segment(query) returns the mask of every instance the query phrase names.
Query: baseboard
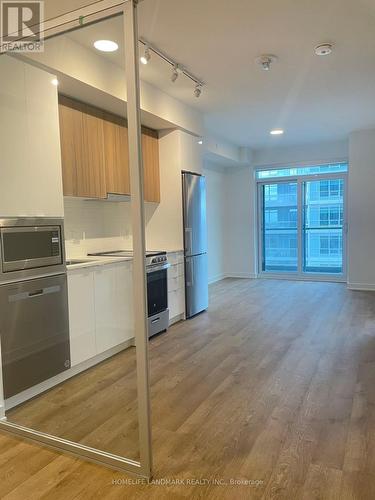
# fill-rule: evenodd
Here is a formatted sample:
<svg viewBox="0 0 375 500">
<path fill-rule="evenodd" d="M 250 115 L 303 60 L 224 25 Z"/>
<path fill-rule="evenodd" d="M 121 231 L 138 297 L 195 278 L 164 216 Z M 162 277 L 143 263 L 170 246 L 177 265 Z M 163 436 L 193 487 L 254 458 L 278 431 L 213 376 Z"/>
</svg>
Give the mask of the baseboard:
<svg viewBox="0 0 375 500">
<path fill-rule="evenodd" d="M 257 274 L 253 273 L 226 273 L 224 277 L 227 278 L 234 278 L 251 279 L 255 279 L 258 277 Z"/>
<path fill-rule="evenodd" d="M 76 375 L 90 368 L 125 349 L 135 345 L 135 339 L 132 338 L 108 350 L 80 363 L 61 373 L 28 389 L 5 400 L 5 409 L 8 410 L 50 389 Z"/>
<path fill-rule="evenodd" d="M 350 290 L 356 291 L 354 290 L 361 291 L 375 291 L 375 284 L 359 283 L 348 283 L 346 287 Z"/>
<path fill-rule="evenodd" d="M 208 285 L 215 283 L 224 279 L 225 279 L 226 275 L 223 273 L 221 274 L 215 275 L 214 277 L 210 278 L 209 279 L 208 283 L 210 284 Z"/>
<path fill-rule="evenodd" d="M 224 273 L 214 277 L 209 280 L 209 285 L 210 285 L 225 279 L 231 279 L 229 278 L 236 279 L 254 279 L 258 278 L 257 274 L 249 273 Z"/>
<path fill-rule="evenodd" d="M 169 322 L 169 326 L 170 326 L 180 321 L 185 319 L 185 314 L 183 313 L 180 314 L 172 318 L 170 318 Z"/>
</svg>

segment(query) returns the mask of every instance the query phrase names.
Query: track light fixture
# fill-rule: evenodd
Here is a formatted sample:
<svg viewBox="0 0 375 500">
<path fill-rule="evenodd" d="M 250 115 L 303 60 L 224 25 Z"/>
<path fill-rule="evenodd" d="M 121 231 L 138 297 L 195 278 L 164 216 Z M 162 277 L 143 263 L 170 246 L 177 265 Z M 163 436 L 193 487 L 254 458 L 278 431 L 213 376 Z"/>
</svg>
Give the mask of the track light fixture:
<svg viewBox="0 0 375 500">
<path fill-rule="evenodd" d="M 194 94 L 196 98 L 199 98 L 201 96 L 202 90 L 202 85 L 199 83 L 197 83 L 194 90 Z"/>
<path fill-rule="evenodd" d="M 162 51 L 155 46 L 151 44 L 146 40 L 141 38 L 139 41 L 144 47 L 144 54 L 140 58 L 140 62 L 145 65 L 147 65 L 151 58 L 151 54 L 158 56 L 162 60 L 163 60 L 171 66 L 172 72 L 170 78 L 173 83 L 176 82 L 180 75 L 182 75 L 187 78 L 191 80 L 195 85 L 194 90 L 194 94 L 198 99 L 201 95 L 203 87 L 206 83 L 190 72 L 189 73 L 188 69 L 178 63 Z"/>
<path fill-rule="evenodd" d="M 151 58 L 150 50 L 148 46 L 145 46 L 145 49 L 144 54 L 145 55 L 141 56 L 140 61 L 142 64 L 147 65 Z"/>
</svg>

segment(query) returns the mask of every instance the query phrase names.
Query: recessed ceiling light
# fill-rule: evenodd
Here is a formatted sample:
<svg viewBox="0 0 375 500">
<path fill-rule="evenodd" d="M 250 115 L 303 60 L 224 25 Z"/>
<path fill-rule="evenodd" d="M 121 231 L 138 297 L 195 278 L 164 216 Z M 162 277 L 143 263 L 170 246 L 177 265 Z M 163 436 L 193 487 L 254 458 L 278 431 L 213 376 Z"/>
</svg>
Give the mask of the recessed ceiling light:
<svg viewBox="0 0 375 500">
<path fill-rule="evenodd" d="M 118 45 L 116 42 L 109 40 L 98 40 L 94 42 L 94 47 L 98 50 L 104 52 L 113 52 L 117 50 L 118 50 Z"/>
<path fill-rule="evenodd" d="M 202 145 L 203 144 L 203 140 L 201 139 L 199 139 L 198 142 L 199 145 Z"/>
<path fill-rule="evenodd" d="M 273 129 L 275 130 L 271 130 L 270 133 L 272 135 L 282 135 L 284 134 L 284 130 L 280 129 Z"/>
<path fill-rule="evenodd" d="M 333 45 L 329 43 L 325 43 L 323 44 L 319 44 L 319 45 L 315 47 L 315 54 L 319 56 L 326 56 L 331 54 L 333 49 Z"/>
<path fill-rule="evenodd" d="M 51 82 L 54 86 L 58 86 L 59 82 L 57 78 L 53 78 L 51 81 Z"/>
</svg>

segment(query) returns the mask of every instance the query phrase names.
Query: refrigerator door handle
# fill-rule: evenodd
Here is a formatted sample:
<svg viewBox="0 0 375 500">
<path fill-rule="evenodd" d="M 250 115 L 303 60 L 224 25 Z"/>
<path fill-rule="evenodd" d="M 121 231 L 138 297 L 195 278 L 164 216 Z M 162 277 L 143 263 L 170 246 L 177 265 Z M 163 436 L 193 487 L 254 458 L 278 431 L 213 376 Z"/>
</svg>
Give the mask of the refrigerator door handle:
<svg viewBox="0 0 375 500">
<path fill-rule="evenodd" d="M 186 261 L 186 286 L 190 287 L 193 286 L 193 282 L 192 263 L 192 259 L 190 259 Z"/>
<path fill-rule="evenodd" d="M 186 253 L 187 255 L 191 255 L 192 253 L 192 228 L 185 228 L 185 239 Z"/>
</svg>

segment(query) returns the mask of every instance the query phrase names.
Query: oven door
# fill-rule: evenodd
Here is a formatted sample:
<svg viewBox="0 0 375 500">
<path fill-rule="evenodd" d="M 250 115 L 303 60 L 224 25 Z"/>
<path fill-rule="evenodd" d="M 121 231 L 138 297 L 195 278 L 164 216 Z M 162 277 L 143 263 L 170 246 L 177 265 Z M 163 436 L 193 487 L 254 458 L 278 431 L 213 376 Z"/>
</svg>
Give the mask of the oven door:
<svg viewBox="0 0 375 500">
<path fill-rule="evenodd" d="M 159 268 L 147 270 L 147 288 L 148 310 L 148 317 L 150 317 L 160 313 L 164 311 L 168 308 L 168 300 L 167 277 L 167 271 L 168 265 L 163 266 L 159 266 Z"/>
<path fill-rule="evenodd" d="M 5 227 L 1 229 L 2 272 L 6 273 L 49 266 L 53 266 L 63 264 L 63 259 L 61 230 L 61 226 L 26 226 L 24 227 Z"/>
</svg>

